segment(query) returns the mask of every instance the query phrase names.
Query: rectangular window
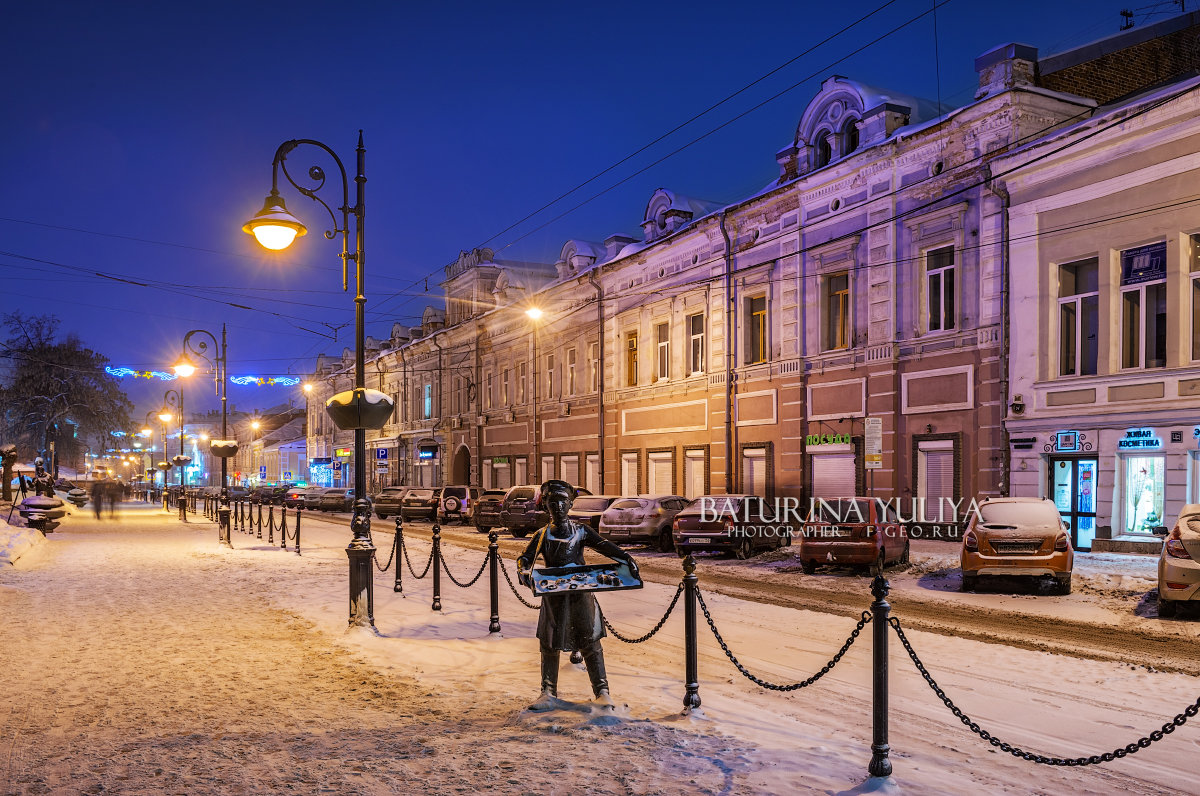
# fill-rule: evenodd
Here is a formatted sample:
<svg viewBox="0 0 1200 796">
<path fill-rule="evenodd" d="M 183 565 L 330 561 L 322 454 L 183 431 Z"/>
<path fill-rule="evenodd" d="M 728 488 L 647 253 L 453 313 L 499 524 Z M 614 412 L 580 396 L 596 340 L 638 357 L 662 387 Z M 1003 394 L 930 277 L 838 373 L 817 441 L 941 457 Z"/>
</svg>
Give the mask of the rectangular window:
<svg viewBox="0 0 1200 796">
<path fill-rule="evenodd" d="M 526 403 L 527 363 L 523 361 L 517 365 L 517 403 L 522 404 Z"/>
<path fill-rule="evenodd" d="M 850 303 L 849 276 L 848 271 L 826 277 L 825 283 L 826 295 L 826 350 L 850 348 L 850 319 L 849 315 Z"/>
<path fill-rule="evenodd" d="M 1121 267 L 1121 364 L 1122 368 L 1147 368 L 1166 367 L 1166 243 L 1160 242 L 1122 251 L 1120 255 Z"/>
<path fill-rule="evenodd" d="M 767 358 L 767 323 L 766 296 L 747 299 L 745 328 L 746 336 L 746 357 L 745 364 L 753 364 L 765 362 Z"/>
<path fill-rule="evenodd" d="M 1192 292 L 1192 341 L 1191 346 L 1192 352 L 1191 356 L 1192 360 L 1200 360 L 1200 233 L 1190 235 L 1188 243 L 1190 248 L 1188 260 L 1190 265 Z"/>
<path fill-rule="evenodd" d="M 665 380 L 670 378 L 670 356 L 669 323 L 660 323 L 655 326 L 656 344 L 656 380 Z"/>
<path fill-rule="evenodd" d="M 688 317 L 689 351 L 689 376 L 705 372 L 705 326 L 703 314 L 694 314 Z"/>
<path fill-rule="evenodd" d="M 502 371 L 501 386 L 501 405 L 506 408 L 511 407 L 510 378 L 510 369 L 506 368 Z"/>
<path fill-rule="evenodd" d="M 452 397 L 452 404 L 451 411 L 456 414 L 461 411 L 460 391 L 462 379 L 456 376 L 453 380 Z"/>
<path fill-rule="evenodd" d="M 590 366 L 591 392 L 598 392 L 599 388 L 600 365 L 599 360 L 599 345 L 596 343 L 590 343 L 588 349 L 588 355 Z"/>
<path fill-rule="evenodd" d="M 1091 258 L 1086 260 L 1060 265 L 1059 271 L 1059 376 L 1096 375 L 1098 358 L 1098 258 Z"/>
<path fill-rule="evenodd" d="M 943 247 L 926 253 L 926 295 L 928 331 L 940 331 L 956 329 L 954 247 Z"/>
<path fill-rule="evenodd" d="M 554 397 L 555 393 L 555 370 L 556 366 L 555 357 L 552 353 L 545 357 L 546 371 L 546 394 L 544 397 L 548 399 Z"/>
<path fill-rule="evenodd" d="M 577 352 L 575 348 L 569 348 L 566 353 L 566 395 L 571 396 L 575 395 L 577 390 L 576 376 L 577 364 Z"/>
<path fill-rule="evenodd" d="M 430 382 L 423 385 L 422 400 L 422 417 L 428 419 L 432 417 L 433 402 L 432 393 L 433 386 Z"/>
<path fill-rule="evenodd" d="M 638 334 L 635 330 L 626 334 L 625 358 L 626 386 L 636 386 L 638 383 Z"/>
<path fill-rule="evenodd" d="M 487 408 L 494 408 L 495 402 L 493 375 L 490 371 L 485 376 L 485 397 Z"/>
</svg>

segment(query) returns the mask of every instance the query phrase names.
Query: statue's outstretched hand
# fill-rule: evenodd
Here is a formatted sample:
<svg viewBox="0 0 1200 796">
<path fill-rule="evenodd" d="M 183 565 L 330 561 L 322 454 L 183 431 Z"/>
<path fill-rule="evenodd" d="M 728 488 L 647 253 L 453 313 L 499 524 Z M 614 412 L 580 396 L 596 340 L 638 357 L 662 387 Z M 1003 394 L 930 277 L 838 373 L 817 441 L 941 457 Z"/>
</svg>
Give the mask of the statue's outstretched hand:
<svg viewBox="0 0 1200 796">
<path fill-rule="evenodd" d="M 517 570 L 518 578 L 518 582 L 522 585 L 532 588 L 533 582 L 531 571 L 529 568 L 525 568 L 518 564 Z"/>
<path fill-rule="evenodd" d="M 639 568 L 634 558 L 631 556 L 626 559 L 626 560 L 632 575 L 636 578 L 640 579 Z"/>
</svg>

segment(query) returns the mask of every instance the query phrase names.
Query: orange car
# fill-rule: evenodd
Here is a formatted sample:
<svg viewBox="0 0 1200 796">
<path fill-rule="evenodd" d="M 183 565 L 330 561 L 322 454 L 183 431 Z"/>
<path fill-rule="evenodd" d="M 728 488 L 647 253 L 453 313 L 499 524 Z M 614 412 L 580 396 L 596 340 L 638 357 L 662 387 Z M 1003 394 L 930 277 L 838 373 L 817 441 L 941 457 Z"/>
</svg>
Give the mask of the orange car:
<svg viewBox="0 0 1200 796">
<path fill-rule="evenodd" d="M 802 571 L 806 574 L 813 574 L 819 565 L 826 564 L 864 569 L 877 565 L 884 566 L 895 564 L 906 567 L 910 560 L 910 545 L 906 527 L 900 523 L 892 507 L 885 502 L 865 497 L 818 500 L 812 518 L 803 525 L 800 553 Z"/>
<path fill-rule="evenodd" d="M 962 591 L 975 589 L 981 576 L 1009 576 L 1050 577 L 1055 580 L 1060 594 L 1070 594 L 1073 565 L 1073 552 L 1067 530 L 1054 503 L 1047 499 L 1020 497 L 988 498 L 978 504 L 978 511 L 971 516 L 961 549 Z"/>
</svg>

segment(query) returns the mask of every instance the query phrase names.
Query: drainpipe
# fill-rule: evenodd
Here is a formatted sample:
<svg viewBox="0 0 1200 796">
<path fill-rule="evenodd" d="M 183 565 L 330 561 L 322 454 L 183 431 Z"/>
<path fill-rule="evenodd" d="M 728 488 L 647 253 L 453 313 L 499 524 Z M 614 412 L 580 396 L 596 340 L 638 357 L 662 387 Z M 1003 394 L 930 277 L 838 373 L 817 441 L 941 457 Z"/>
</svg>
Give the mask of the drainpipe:
<svg viewBox="0 0 1200 796">
<path fill-rule="evenodd" d="M 589 282 L 596 292 L 597 302 L 598 346 L 597 402 L 599 461 L 599 484 L 601 493 L 605 493 L 605 411 L 603 403 L 604 398 L 605 372 L 605 349 L 604 306 L 602 286 L 596 276 L 600 266 L 597 266 L 588 272 Z M 586 459 L 584 465 L 586 474 Z"/>
<path fill-rule="evenodd" d="M 733 381 L 735 377 L 734 340 L 735 325 L 733 321 L 736 300 L 732 291 L 733 286 L 732 273 L 733 268 L 731 240 L 725 225 L 726 211 L 722 210 L 719 215 L 719 223 L 725 246 L 724 251 L 724 286 L 726 303 L 725 312 L 725 356 L 726 360 L 725 399 L 725 427 L 724 431 L 726 472 L 725 489 L 727 494 L 735 493 L 734 478 L 733 423 L 734 405 Z"/>
<path fill-rule="evenodd" d="M 407 362 L 404 347 L 398 350 L 401 364 L 401 401 L 402 405 L 401 414 L 401 432 L 398 436 L 398 455 L 403 461 L 402 485 L 411 485 L 409 468 L 411 464 L 408 448 L 408 437 L 404 437 L 403 444 L 400 444 L 400 439 L 409 420 L 409 383 Z"/>
<path fill-rule="evenodd" d="M 987 186 L 1001 199 L 1001 282 L 1000 309 L 1001 319 L 1000 342 L 1000 363 L 1001 409 L 1003 416 L 1001 427 L 1001 477 L 999 486 L 1000 496 L 1008 496 L 1011 491 L 1011 452 L 1010 437 L 1007 425 L 1010 386 L 1009 377 L 1010 344 L 1009 321 L 1009 218 L 1010 196 L 1006 188 L 994 180 L 991 173 L 990 165 L 985 165 Z"/>
<path fill-rule="evenodd" d="M 442 404 L 442 381 L 444 377 L 443 368 L 443 348 L 435 332 L 430 338 L 438 350 L 437 367 L 436 394 L 434 405 L 436 419 L 431 417 L 436 438 L 436 430 L 441 428 L 441 421 L 443 417 Z M 442 481 L 446 483 L 445 466 L 446 456 L 439 456 Z M 445 451 L 448 455 L 452 445 L 452 441 L 444 446 Z M 447 432 L 443 430 L 442 435 L 445 439 Z M 443 447 L 439 442 L 439 450 Z M 437 474 L 435 467 L 435 483 Z"/>
<path fill-rule="evenodd" d="M 468 388 L 466 405 L 465 410 L 468 416 L 468 421 L 473 423 L 476 431 L 476 456 L 479 468 L 479 485 L 482 489 L 483 471 L 483 436 L 484 432 L 483 425 L 474 422 L 482 413 L 481 407 L 472 418 L 472 392 L 477 397 L 481 377 L 482 359 L 480 341 L 485 333 L 487 327 L 480 322 L 477 326 L 477 334 L 474 347 L 475 351 L 474 377 L 473 381 L 474 389 Z"/>
</svg>

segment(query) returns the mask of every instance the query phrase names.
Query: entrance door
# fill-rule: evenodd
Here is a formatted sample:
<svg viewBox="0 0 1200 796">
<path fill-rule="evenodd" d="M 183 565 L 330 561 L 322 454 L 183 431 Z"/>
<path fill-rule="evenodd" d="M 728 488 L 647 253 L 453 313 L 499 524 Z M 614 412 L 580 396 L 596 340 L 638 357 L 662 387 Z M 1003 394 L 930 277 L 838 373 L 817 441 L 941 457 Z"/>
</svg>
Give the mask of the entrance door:
<svg viewBox="0 0 1200 796">
<path fill-rule="evenodd" d="M 1093 458 L 1055 458 L 1050 459 L 1051 477 L 1050 491 L 1064 522 L 1070 530 L 1072 544 L 1076 550 L 1090 550 L 1095 537 L 1098 469 L 1098 460 Z"/>
</svg>

